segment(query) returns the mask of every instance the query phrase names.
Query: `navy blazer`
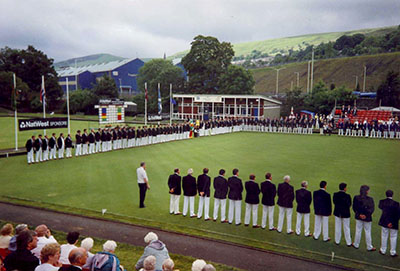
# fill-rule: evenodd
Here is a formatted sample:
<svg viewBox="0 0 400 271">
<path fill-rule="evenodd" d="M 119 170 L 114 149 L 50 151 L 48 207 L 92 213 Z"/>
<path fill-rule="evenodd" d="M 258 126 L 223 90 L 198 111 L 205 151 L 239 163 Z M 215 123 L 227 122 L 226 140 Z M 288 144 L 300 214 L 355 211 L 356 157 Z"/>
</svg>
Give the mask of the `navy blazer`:
<svg viewBox="0 0 400 271">
<path fill-rule="evenodd" d="M 168 186 L 170 190 L 173 189 L 175 190 L 171 193 L 170 191 L 170 194 L 179 195 L 181 195 L 181 179 L 182 179 L 180 175 L 173 173 L 175 174 L 170 175 L 168 179 Z"/>
<path fill-rule="evenodd" d="M 28 139 L 25 145 L 27 152 L 30 152 L 32 149 L 33 145 L 33 141 L 32 139 Z"/>
<path fill-rule="evenodd" d="M 184 196 L 195 196 L 197 192 L 196 185 L 196 180 L 192 175 L 188 175 L 182 178 L 182 186 L 184 194 Z"/>
<path fill-rule="evenodd" d="M 391 229 L 395 229 L 398 230 L 399 221 L 400 217 L 400 210 L 399 203 L 397 202 L 392 199 L 387 198 L 383 200 L 380 200 L 379 204 L 379 208 L 382 210 L 382 214 L 379 221 L 379 225 L 383 227 L 388 228 L 388 224 L 392 223 L 392 225 Z"/>
<path fill-rule="evenodd" d="M 293 208 L 294 192 L 294 188 L 289 183 L 283 182 L 278 185 L 278 190 L 277 192 L 278 196 L 278 200 L 277 204 L 282 207 L 289 208 Z"/>
<path fill-rule="evenodd" d="M 257 183 L 254 181 L 250 180 L 245 183 L 246 195 L 245 202 L 249 204 L 259 204 L 259 199 L 260 189 L 258 183 Z"/>
<path fill-rule="evenodd" d="M 326 216 L 330 216 L 332 212 L 332 206 L 331 197 L 329 193 L 327 193 L 323 188 L 313 192 L 314 206 L 314 210 L 316 215 Z"/>
<path fill-rule="evenodd" d="M 222 176 L 221 175 L 214 178 L 214 182 L 213 185 L 215 190 L 214 194 L 214 198 L 221 199 L 226 199 L 228 191 L 228 183 L 226 179 Z"/>
<path fill-rule="evenodd" d="M 310 213 L 310 206 L 312 201 L 312 197 L 311 192 L 304 188 L 302 188 L 297 190 L 296 191 L 295 196 L 297 204 L 297 206 L 296 211 L 299 213 Z"/>
<path fill-rule="evenodd" d="M 242 196 L 243 188 L 242 180 L 240 179 L 236 176 L 233 176 L 228 179 L 228 185 L 229 189 L 228 198 L 231 200 L 242 200 Z"/>
<path fill-rule="evenodd" d="M 353 197 L 353 210 L 355 213 L 355 217 L 357 220 L 361 220 L 367 222 L 371 222 L 372 220 L 372 215 L 374 211 L 375 206 L 374 205 L 374 201 L 372 197 L 366 196 L 362 197 L 363 196 L 359 195 Z M 367 217 L 363 220 L 360 216 L 361 214 L 366 216 Z"/>
<path fill-rule="evenodd" d="M 333 203 L 335 204 L 334 213 L 335 216 L 341 218 L 350 218 L 350 208 L 352 204 L 351 196 L 343 191 L 339 191 L 333 194 Z"/>
<path fill-rule="evenodd" d="M 206 197 L 210 197 L 210 186 L 211 178 L 206 174 L 201 174 L 203 175 L 199 175 L 197 179 L 197 189 L 200 196 L 200 192 L 204 192 L 204 194 Z"/>
<path fill-rule="evenodd" d="M 261 183 L 261 191 L 263 195 L 262 198 L 262 204 L 268 206 L 274 206 L 275 204 L 276 189 L 276 185 L 271 182 L 270 180 L 267 180 Z"/>
</svg>

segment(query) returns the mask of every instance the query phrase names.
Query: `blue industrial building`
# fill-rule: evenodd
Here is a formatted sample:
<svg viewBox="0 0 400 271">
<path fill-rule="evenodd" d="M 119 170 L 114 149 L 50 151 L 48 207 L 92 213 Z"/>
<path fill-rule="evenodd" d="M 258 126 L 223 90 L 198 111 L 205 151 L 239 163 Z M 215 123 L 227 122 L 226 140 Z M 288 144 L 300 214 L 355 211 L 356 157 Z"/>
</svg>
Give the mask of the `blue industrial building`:
<svg viewBox="0 0 400 271">
<path fill-rule="evenodd" d="M 69 91 L 73 91 L 77 89 L 90 89 L 106 74 L 114 79 L 120 93 L 133 94 L 138 94 L 139 90 L 137 84 L 137 77 L 139 70 L 145 63 L 141 60 L 137 58 L 135 59 L 127 59 L 97 64 L 73 67 L 59 68 L 57 71 L 59 79 L 59 83 L 65 93 L 66 91 L 66 78 L 68 78 Z"/>
</svg>

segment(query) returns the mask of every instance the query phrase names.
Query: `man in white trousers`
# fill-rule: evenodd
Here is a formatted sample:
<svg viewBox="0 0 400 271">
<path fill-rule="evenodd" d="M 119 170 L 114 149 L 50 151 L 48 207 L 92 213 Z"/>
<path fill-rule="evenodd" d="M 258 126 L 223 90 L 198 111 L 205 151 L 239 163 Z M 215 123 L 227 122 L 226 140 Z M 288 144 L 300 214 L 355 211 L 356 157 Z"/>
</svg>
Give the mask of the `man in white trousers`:
<svg viewBox="0 0 400 271">
<path fill-rule="evenodd" d="M 206 221 L 210 220 L 209 216 L 209 212 L 210 192 L 211 178 L 207 175 L 209 171 L 208 167 L 203 169 L 203 174 L 198 176 L 197 181 L 197 188 L 199 195 L 199 201 L 198 212 L 197 216 L 199 220 L 202 217 L 203 213 L 203 208 L 204 210 L 204 217 L 205 221 Z"/>
<path fill-rule="evenodd" d="M 314 239 L 317 240 L 321 233 L 321 228 L 322 226 L 323 240 L 325 243 L 331 240 L 329 236 L 329 217 L 332 212 L 332 205 L 331 198 L 330 194 L 326 192 L 327 181 L 321 181 L 319 190 L 314 191 L 313 196 L 314 209 L 315 213 L 314 235 Z"/>
<path fill-rule="evenodd" d="M 225 170 L 220 168 L 219 172 L 219 176 L 215 177 L 214 179 L 213 186 L 215 191 L 214 194 L 214 206 L 213 219 L 215 223 L 217 221 L 219 208 L 221 205 L 221 222 L 223 223 L 227 223 L 226 216 L 226 199 L 228 191 L 228 182 L 225 177 Z"/>
<path fill-rule="evenodd" d="M 280 233 L 282 232 L 284 219 L 286 212 L 287 228 L 287 234 L 292 234 L 293 232 L 291 227 L 292 221 L 293 202 L 294 198 L 294 187 L 289 184 L 290 180 L 290 176 L 286 175 L 285 177 L 284 175 L 284 182 L 279 184 L 277 192 L 278 196 L 278 201 L 277 203 L 279 207 L 279 215 L 277 231 Z"/>
<path fill-rule="evenodd" d="M 357 249 L 359 248 L 361 238 L 362 230 L 364 229 L 367 248 L 367 251 L 376 251 L 376 249 L 372 244 L 371 230 L 372 222 L 372 216 L 375 207 L 373 198 L 368 196 L 369 190 L 369 186 L 363 184 L 360 188 L 360 195 L 355 196 L 353 199 L 353 211 L 355 212 L 356 224 L 355 239 L 354 237 L 353 247 Z"/>
<path fill-rule="evenodd" d="M 311 192 L 307 190 L 308 185 L 308 181 L 302 181 L 301 184 L 301 188 L 297 190 L 296 191 L 295 196 L 297 204 L 297 210 L 296 208 L 297 213 L 296 222 L 296 235 L 300 236 L 301 232 L 301 225 L 302 219 L 304 222 L 304 234 L 307 238 L 311 236 L 309 228 L 310 224 L 310 206 L 312 201 L 312 197 Z"/>
<path fill-rule="evenodd" d="M 56 134 L 54 133 L 52 133 L 52 137 L 49 140 L 49 149 L 50 153 L 49 158 L 50 160 L 55 159 L 56 159 L 56 143 L 57 145 Z"/>
<path fill-rule="evenodd" d="M 194 212 L 194 207 L 195 197 L 197 193 L 196 184 L 196 179 L 192 176 L 193 172 L 193 168 L 189 168 L 188 171 L 188 175 L 182 178 L 182 185 L 184 196 L 183 216 L 186 216 L 188 212 L 188 209 L 190 209 L 190 217 L 193 218 L 197 216 Z"/>
<path fill-rule="evenodd" d="M 65 142 L 64 141 L 63 133 L 60 133 L 60 135 L 57 140 L 58 155 L 58 159 L 63 159 L 64 157 Z"/>
<path fill-rule="evenodd" d="M 255 181 L 255 175 L 252 173 L 249 177 L 250 180 L 245 183 L 246 195 L 245 201 L 246 205 L 245 220 L 245 226 L 249 226 L 250 222 L 250 216 L 254 217 L 253 218 L 253 228 L 257 228 L 261 227 L 257 224 L 258 220 L 258 212 L 259 198 L 260 190 L 259 186 Z"/>
<path fill-rule="evenodd" d="M 35 162 L 34 159 L 34 148 L 35 136 L 33 136 L 29 139 L 28 139 L 25 145 L 25 146 L 27 153 L 27 159 L 28 165 Z"/>
<path fill-rule="evenodd" d="M 276 230 L 274 226 L 274 212 L 276 192 L 276 185 L 272 183 L 272 177 L 271 173 L 266 173 L 265 177 L 266 179 L 265 181 L 261 183 L 261 191 L 263 195 L 262 198 L 263 213 L 262 214 L 262 221 L 261 225 L 262 229 L 266 228 L 267 217 L 269 220 L 269 231 Z"/>
<path fill-rule="evenodd" d="M 180 172 L 179 168 L 175 168 L 173 174 L 169 176 L 168 180 L 168 184 L 170 196 L 170 214 L 180 215 L 179 208 L 179 203 L 181 192 L 181 179 Z"/>
<path fill-rule="evenodd" d="M 35 141 L 34 144 L 34 146 L 36 154 L 36 163 L 41 162 L 43 161 L 42 144 L 42 136 L 40 133 L 38 137 Z"/>
<path fill-rule="evenodd" d="M 393 200 L 393 190 L 386 190 L 386 196 L 387 198 L 379 202 L 379 207 L 382 211 L 382 214 L 380 218 L 379 224 L 382 228 L 381 233 L 381 247 L 379 251 L 383 256 L 386 252 L 387 248 L 387 241 L 390 233 L 390 256 L 397 257 L 398 255 L 396 252 L 397 240 L 399 219 L 400 217 L 400 211 L 399 202 Z"/>
<path fill-rule="evenodd" d="M 335 244 L 338 245 L 340 244 L 342 231 L 342 224 L 343 226 L 343 230 L 346 243 L 349 248 L 352 243 L 351 239 L 350 230 L 350 209 L 352 201 L 350 195 L 346 193 L 347 187 L 347 183 L 340 183 L 338 192 L 334 193 L 333 198 L 333 202 L 335 206 L 334 210 L 335 222 Z"/>
<path fill-rule="evenodd" d="M 238 226 L 241 224 L 241 206 L 243 187 L 242 180 L 238 177 L 239 171 L 237 168 L 233 169 L 233 176 L 228 179 L 228 183 L 229 191 L 228 195 L 229 201 L 229 207 L 228 220 L 229 224 L 233 224 L 233 220 L 235 217 L 235 225 Z"/>
</svg>

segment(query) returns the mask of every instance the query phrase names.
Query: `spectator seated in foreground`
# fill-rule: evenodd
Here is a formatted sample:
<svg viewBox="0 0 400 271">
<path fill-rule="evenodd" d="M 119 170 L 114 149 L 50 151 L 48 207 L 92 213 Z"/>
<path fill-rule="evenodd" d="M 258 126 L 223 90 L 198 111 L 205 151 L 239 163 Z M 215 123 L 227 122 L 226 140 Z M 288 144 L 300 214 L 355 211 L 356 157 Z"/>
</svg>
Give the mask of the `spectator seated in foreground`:
<svg viewBox="0 0 400 271">
<path fill-rule="evenodd" d="M 111 240 L 107 240 L 103 245 L 103 251 L 101 252 L 96 253 L 93 258 L 91 268 L 92 271 L 115 271 L 124 270 L 122 266 L 120 266 L 120 262 L 116 255 L 114 253 L 117 246 L 116 242 Z"/>
<path fill-rule="evenodd" d="M 138 261 L 135 266 L 136 270 L 141 270 L 139 269 L 144 267 L 143 266 L 144 261 L 147 257 L 151 255 L 155 256 L 156 260 L 156 264 L 155 269 L 161 271 L 162 269 L 162 265 L 165 260 L 170 258 L 169 255 L 168 251 L 164 243 L 159 240 L 158 241 L 158 236 L 154 233 L 153 232 L 149 232 L 145 237 L 144 239 L 145 243 L 149 243 L 148 244 L 145 248 L 143 254 Z"/>
</svg>

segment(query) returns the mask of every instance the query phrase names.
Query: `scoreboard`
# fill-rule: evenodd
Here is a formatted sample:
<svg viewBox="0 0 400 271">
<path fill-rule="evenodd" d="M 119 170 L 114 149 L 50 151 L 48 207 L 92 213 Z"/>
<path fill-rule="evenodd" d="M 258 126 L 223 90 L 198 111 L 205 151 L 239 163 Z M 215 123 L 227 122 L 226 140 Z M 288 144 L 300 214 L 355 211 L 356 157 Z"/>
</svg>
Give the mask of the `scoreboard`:
<svg viewBox="0 0 400 271">
<path fill-rule="evenodd" d="M 116 100 L 100 100 L 99 104 L 94 107 L 99 109 L 99 123 L 102 124 L 125 123 L 125 109 L 128 105 L 125 105 L 124 101 Z"/>
</svg>

